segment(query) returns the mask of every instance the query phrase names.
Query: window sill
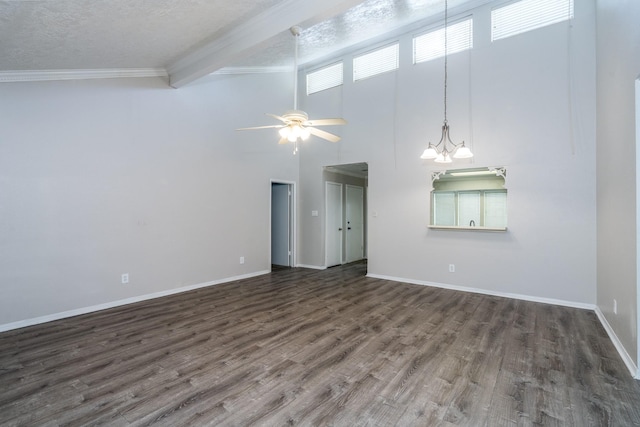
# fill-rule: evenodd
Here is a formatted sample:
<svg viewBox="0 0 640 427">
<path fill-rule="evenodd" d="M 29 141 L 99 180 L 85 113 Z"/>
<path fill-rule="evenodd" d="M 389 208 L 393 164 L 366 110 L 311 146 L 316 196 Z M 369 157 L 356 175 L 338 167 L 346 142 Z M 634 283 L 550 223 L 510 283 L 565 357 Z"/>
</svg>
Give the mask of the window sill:
<svg viewBox="0 0 640 427">
<path fill-rule="evenodd" d="M 507 231 L 507 227 L 491 227 L 469 226 L 448 226 L 432 225 L 428 225 L 428 229 L 447 230 L 473 231 L 497 232 L 503 232 Z"/>
</svg>

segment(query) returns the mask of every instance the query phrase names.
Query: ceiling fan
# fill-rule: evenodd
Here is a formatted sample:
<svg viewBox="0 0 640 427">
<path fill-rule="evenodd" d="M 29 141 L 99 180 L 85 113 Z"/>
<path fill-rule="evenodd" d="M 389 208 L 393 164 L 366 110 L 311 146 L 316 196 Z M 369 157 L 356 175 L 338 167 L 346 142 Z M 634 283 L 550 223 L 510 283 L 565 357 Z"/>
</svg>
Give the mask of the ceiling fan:
<svg viewBox="0 0 640 427">
<path fill-rule="evenodd" d="M 347 124 L 346 120 L 339 118 L 322 119 L 310 120 L 306 112 L 297 109 L 298 73 L 298 40 L 301 30 L 297 25 L 289 29 L 295 38 L 294 73 L 294 103 L 293 110 L 289 110 L 281 115 L 277 115 L 268 113 L 266 114 L 282 122 L 282 124 L 270 125 L 236 129 L 239 130 L 250 130 L 270 128 L 275 128 L 279 129 L 280 139 L 278 143 L 283 144 L 290 142 L 294 143 L 294 155 L 298 150 L 298 142 L 307 140 L 311 134 L 334 143 L 342 139 L 338 136 L 317 128 L 317 126 L 342 125 Z"/>
</svg>

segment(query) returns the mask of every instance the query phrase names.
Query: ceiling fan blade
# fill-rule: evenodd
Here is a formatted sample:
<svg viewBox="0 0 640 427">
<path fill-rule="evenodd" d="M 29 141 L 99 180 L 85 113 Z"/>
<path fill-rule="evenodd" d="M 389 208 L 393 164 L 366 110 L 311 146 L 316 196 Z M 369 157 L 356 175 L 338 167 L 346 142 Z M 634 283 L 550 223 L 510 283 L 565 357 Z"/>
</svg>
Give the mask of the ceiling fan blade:
<svg viewBox="0 0 640 427">
<path fill-rule="evenodd" d="M 316 136 L 324 139 L 334 143 L 340 141 L 341 138 L 338 136 L 322 130 L 312 127 L 306 127 L 307 130 L 312 134 Z"/>
<path fill-rule="evenodd" d="M 328 119 L 324 119 L 310 120 L 305 123 L 306 125 L 311 126 L 316 126 L 337 125 L 343 125 L 347 124 L 347 120 L 340 118 L 332 118 Z"/>
<path fill-rule="evenodd" d="M 285 144 L 289 142 L 288 138 L 287 137 L 283 137 L 279 140 L 278 144 Z"/>
<path fill-rule="evenodd" d="M 285 126 L 283 125 L 267 125 L 265 126 L 250 127 L 244 128 L 240 128 L 236 129 L 237 131 L 244 130 L 254 130 L 258 129 L 277 128 L 281 128 Z"/>
<path fill-rule="evenodd" d="M 277 119 L 285 123 L 288 121 L 284 118 L 284 117 L 269 113 L 264 113 L 267 115 Z"/>
</svg>

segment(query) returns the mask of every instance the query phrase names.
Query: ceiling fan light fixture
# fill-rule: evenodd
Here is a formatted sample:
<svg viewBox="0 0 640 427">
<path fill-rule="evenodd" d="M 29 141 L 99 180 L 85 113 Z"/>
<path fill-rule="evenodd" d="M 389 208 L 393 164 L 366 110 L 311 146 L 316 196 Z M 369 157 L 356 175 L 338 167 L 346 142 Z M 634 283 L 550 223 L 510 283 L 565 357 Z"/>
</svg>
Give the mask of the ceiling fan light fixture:
<svg viewBox="0 0 640 427">
<path fill-rule="evenodd" d="M 293 72 L 294 76 L 293 81 L 293 109 L 285 112 L 282 116 L 267 113 L 267 114 L 283 123 L 279 125 L 270 125 L 236 129 L 239 130 L 246 130 L 272 128 L 277 128 L 281 138 L 278 144 L 286 144 L 288 141 L 294 144 L 294 154 L 298 153 L 298 142 L 307 140 L 313 135 L 331 142 L 338 142 L 341 138 L 338 136 L 317 128 L 319 126 L 325 126 L 344 125 L 348 122 L 341 118 L 336 118 L 309 120 L 307 113 L 298 109 L 297 91 L 298 87 L 297 81 L 298 73 L 298 41 L 301 31 L 300 27 L 295 26 L 290 28 L 291 33 L 294 37 L 295 41 L 295 51 Z"/>
<path fill-rule="evenodd" d="M 290 142 L 296 142 L 298 140 L 298 136 L 291 130 L 288 135 L 288 137 L 287 137 Z"/>
</svg>

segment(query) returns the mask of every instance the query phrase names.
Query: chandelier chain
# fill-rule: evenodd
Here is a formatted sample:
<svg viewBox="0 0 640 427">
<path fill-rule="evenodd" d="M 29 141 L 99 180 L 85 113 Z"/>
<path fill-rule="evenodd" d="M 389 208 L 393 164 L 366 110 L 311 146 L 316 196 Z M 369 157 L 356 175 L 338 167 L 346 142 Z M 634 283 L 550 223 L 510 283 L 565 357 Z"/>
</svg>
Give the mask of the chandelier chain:
<svg viewBox="0 0 640 427">
<path fill-rule="evenodd" d="M 448 60 L 447 56 L 448 42 L 447 34 L 448 20 L 448 2 L 449 1 L 445 0 L 445 5 L 444 28 L 444 123 L 447 124 L 447 76 Z"/>
<path fill-rule="evenodd" d="M 445 11 L 444 12 L 444 121 L 442 127 L 442 133 L 440 141 L 436 144 L 429 143 L 427 148 L 420 157 L 423 159 L 432 159 L 438 163 L 452 163 L 452 158 L 473 158 L 473 154 L 465 145 L 464 141 L 457 144 L 450 139 L 447 112 L 448 69 L 448 0 L 444 0 Z"/>
</svg>

